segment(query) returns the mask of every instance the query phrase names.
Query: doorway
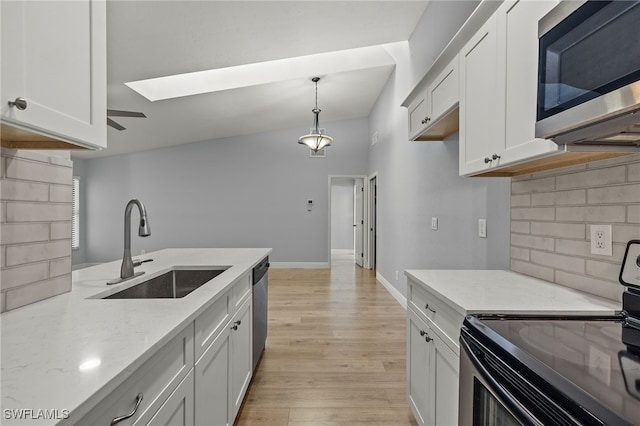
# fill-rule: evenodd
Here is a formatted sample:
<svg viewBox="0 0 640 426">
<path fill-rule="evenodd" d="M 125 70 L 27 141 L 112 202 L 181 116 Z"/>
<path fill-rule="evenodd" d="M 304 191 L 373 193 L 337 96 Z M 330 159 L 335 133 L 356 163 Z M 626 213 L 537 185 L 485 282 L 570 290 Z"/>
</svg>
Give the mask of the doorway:
<svg viewBox="0 0 640 426">
<path fill-rule="evenodd" d="M 365 251 L 366 255 L 365 260 L 365 268 L 376 270 L 377 248 L 377 198 L 378 194 L 377 189 L 377 173 L 374 173 L 367 178 L 367 204 L 367 219 L 366 221 L 367 225 L 366 242 L 367 248 Z"/>
<path fill-rule="evenodd" d="M 365 200 L 366 196 L 365 185 L 366 177 L 355 175 L 340 175 L 336 176 L 329 176 L 329 204 L 328 249 L 329 268 L 331 268 L 331 261 L 332 255 L 348 256 L 357 265 L 363 268 L 367 254 L 366 235 Z"/>
</svg>

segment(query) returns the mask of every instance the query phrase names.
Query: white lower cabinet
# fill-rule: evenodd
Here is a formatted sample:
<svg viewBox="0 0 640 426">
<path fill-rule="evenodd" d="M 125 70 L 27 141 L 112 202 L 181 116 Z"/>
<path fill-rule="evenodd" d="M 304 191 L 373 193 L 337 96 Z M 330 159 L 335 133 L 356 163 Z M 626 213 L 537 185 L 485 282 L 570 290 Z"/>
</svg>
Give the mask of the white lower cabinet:
<svg viewBox="0 0 640 426">
<path fill-rule="evenodd" d="M 459 321 L 458 330 L 462 322 L 461 318 L 452 319 L 455 314 L 448 312 L 442 301 L 437 300 L 419 285 L 410 280 L 408 295 L 409 301 L 407 311 L 407 398 L 411 409 L 419 425 L 457 425 L 458 411 L 459 347 L 455 344 L 459 335 L 447 334 L 446 330 L 451 333 L 453 323 Z"/>
<path fill-rule="evenodd" d="M 252 378 L 252 297 L 251 272 L 243 276 L 228 290 L 221 295 L 178 335 L 160 349 L 86 415 L 79 419 L 71 418 L 69 422 L 80 425 L 92 425 L 109 424 L 121 426 L 161 425 L 184 426 L 204 425 L 211 426 L 224 426 L 233 424 Z"/>
<path fill-rule="evenodd" d="M 241 405 L 252 376 L 252 335 L 251 322 L 252 304 L 251 297 L 248 297 L 231 320 L 220 332 L 195 365 L 195 421 L 197 425 L 223 426 L 232 425 Z"/>
</svg>

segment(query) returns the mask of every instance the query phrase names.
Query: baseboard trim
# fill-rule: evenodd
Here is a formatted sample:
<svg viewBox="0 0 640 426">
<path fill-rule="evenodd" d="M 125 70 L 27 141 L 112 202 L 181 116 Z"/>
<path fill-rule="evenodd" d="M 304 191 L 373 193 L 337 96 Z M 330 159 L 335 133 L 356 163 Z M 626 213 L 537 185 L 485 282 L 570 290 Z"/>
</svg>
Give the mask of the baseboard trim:
<svg viewBox="0 0 640 426">
<path fill-rule="evenodd" d="M 276 269 L 329 269 L 329 262 L 270 262 L 270 267 Z"/>
<path fill-rule="evenodd" d="M 332 255 L 354 255 L 354 250 L 352 249 L 332 249 L 331 252 Z"/>
<path fill-rule="evenodd" d="M 389 282 L 378 272 L 376 272 L 376 280 L 380 282 L 385 288 L 399 303 L 406 311 L 407 308 L 407 301 L 405 296 L 404 296 Z"/>
</svg>

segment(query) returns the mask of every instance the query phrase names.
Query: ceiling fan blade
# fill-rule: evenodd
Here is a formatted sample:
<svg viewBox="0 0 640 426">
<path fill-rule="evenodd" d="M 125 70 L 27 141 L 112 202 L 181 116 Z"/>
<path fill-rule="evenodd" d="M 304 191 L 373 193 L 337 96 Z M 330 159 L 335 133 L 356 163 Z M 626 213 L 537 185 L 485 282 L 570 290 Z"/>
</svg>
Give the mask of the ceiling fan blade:
<svg viewBox="0 0 640 426">
<path fill-rule="evenodd" d="M 107 117 L 107 125 L 115 129 L 120 131 L 125 130 L 125 127 L 119 124 L 113 120 Z"/>
<path fill-rule="evenodd" d="M 141 112 L 128 111 L 118 110 L 107 109 L 107 116 L 126 117 L 142 118 L 146 118 L 145 114 Z"/>
</svg>

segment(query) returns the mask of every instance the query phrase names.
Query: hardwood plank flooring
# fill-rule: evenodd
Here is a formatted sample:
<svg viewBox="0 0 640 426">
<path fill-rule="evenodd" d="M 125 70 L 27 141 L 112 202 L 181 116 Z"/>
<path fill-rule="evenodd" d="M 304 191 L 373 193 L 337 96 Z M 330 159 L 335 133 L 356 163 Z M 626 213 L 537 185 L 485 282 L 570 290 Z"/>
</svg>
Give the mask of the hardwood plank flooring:
<svg viewBox="0 0 640 426">
<path fill-rule="evenodd" d="M 376 425 L 387 426 L 417 425 L 406 401 L 406 312 L 375 278 L 375 272 L 356 267 L 351 256 L 340 255 L 332 257 L 332 270 L 271 269 L 269 273 L 269 309 L 267 346 L 259 364 L 236 422 L 237 426 Z"/>
</svg>

